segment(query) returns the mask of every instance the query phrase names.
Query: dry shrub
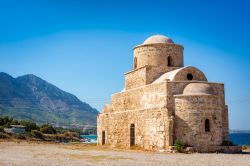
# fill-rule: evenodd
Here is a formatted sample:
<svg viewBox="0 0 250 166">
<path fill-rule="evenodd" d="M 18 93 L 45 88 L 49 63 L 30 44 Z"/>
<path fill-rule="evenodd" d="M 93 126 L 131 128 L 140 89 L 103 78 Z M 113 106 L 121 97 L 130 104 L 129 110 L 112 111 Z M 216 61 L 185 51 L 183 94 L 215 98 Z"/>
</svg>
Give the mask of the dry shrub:
<svg viewBox="0 0 250 166">
<path fill-rule="evenodd" d="M 36 138 L 43 139 L 44 137 L 42 133 L 40 131 L 36 130 L 32 130 L 31 132 L 32 136 L 34 136 Z"/>
<path fill-rule="evenodd" d="M 8 134 L 1 132 L 0 133 L 0 139 L 9 139 L 10 137 Z"/>
</svg>

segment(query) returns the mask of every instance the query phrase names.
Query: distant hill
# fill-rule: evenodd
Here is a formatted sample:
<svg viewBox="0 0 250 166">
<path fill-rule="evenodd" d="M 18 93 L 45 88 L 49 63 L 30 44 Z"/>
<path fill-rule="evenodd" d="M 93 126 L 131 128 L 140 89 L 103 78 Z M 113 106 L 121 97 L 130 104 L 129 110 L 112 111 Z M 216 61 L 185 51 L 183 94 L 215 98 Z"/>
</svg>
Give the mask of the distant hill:
<svg viewBox="0 0 250 166">
<path fill-rule="evenodd" d="M 49 123 L 57 126 L 74 127 L 81 127 L 87 125 L 96 125 L 96 117 L 99 112 L 88 104 L 79 100 L 77 97 L 60 89 L 53 85 L 38 77 L 34 75 L 25 75 L 20 77 L 14 78 L 6 73 L 0 72 L 0 116 L 10 116 L 19 119 L 31 120 L 41 124 L 45 123 Z"/>
</svg>

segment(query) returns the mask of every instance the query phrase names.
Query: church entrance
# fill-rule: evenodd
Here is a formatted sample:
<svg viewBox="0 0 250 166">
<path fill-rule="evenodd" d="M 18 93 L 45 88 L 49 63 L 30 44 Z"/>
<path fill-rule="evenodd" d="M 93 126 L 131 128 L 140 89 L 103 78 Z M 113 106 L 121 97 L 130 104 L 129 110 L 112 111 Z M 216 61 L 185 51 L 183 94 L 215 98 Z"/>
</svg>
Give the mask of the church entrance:
<svg viewBox="0 0 250 166">
<path fill-rule="evenodd" d="M 130 126 L 130 147 L 134 146 L 135 144 L 135 126 L 136 125 L 132 124 Z"/>
</svg>

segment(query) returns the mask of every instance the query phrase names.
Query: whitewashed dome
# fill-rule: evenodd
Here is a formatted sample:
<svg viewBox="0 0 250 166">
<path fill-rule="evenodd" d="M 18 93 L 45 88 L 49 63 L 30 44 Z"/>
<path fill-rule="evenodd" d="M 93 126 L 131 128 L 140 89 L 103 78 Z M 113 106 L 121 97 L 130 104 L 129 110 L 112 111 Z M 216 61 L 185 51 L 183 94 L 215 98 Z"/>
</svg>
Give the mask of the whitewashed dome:
<svg viewBox="0 0 250 166">
<path fill-rule="evenodd" d="M 150 37 L 145 40 L 143 44 L 151 44 L 164 43 L 168 43 L 173 44 L 174 43 L 173 40 L 165 36 L 161 35 L 154 35 Z"/>
</svg>

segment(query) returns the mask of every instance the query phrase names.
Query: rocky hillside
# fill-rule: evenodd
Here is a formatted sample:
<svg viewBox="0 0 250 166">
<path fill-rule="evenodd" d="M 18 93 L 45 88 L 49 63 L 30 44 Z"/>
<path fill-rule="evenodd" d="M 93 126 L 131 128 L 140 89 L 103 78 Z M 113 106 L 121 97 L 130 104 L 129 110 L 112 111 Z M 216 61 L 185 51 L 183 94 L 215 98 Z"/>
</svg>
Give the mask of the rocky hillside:
<svg viewBox="0 0 250 166">
<path fill-rule="evenodd" d="M 17 119 L 23 119 L 30 120 L 34 121 L 38 123 L 49 123 L 58 126 L 77 127 L 81 127 L 85 125 L 96 125 L 96 118 L 98 111 L 86 103 L 81 101 L 75 96 L 62 90 L 40 78 L 34 75 L 26 75 L 19 77 L 15 78 L 5 73 L 0 73 L 0 116 L 11 116 Z"/>
</svg>

